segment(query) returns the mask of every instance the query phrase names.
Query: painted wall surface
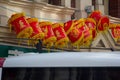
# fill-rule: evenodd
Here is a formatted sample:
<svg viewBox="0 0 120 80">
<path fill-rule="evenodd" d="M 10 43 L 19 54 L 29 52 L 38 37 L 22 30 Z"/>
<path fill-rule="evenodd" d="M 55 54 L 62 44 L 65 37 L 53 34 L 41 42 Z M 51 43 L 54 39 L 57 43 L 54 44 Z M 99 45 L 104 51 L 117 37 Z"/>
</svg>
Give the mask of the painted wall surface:
<svg viewBox="0 0 120 80">
<path fill-rule="evenodd" d="M 3 26 L 7 25 L 7 21 L 10 16 L 15 13 L 20 12 L 25 12 L 26 14 L 26 16 L 31 17 L 36 17 L 41 21 L 45 20 L 55 22 L 64 22 L 71 19 L 71 16 L 74 11 L 73 9 L 69 9 L 63 8 L 59 7 L 61 8 L 54 6 L 46 6 L 46 4 L 38 4 L 40 5 L 34 4 L 34 6 L 31 6 L 31 3 L 27 3 L 22 6 L 23 5 L 19 5 L 7 2 L 10 4 L 4 3 L 0 3 L 0 25 L 4 25 Z M 27 4 L 27 6 L 23 6 L 25 5 Z M 40 7 L 38 6 L 41 5 Z M 41 7 L 42 6 L 44 7 Z"/>
</svg>

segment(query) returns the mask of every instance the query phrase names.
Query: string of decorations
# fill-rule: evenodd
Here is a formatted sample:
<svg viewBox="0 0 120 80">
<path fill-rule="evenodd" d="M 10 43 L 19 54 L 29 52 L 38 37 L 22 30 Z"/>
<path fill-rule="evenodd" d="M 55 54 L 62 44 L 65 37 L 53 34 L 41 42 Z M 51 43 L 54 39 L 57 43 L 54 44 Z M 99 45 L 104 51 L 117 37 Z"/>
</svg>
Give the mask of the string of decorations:
<svg viewBox="0 0 120 80">
<path fill-rule="evenodd" d="M 105 31 L 109 29 L 113 30 L 112 31 L 113 36 L 117 39 L 120 38 L 120 36 L 119 37 L 118 33 L 120 34 L 120 31 L 118 31 L 117 30 L 119 29 L 120 30 L 120 27 L 118 27 L 116 26 L 120 26 L 120 25 L 115 24 L 111 23 L 110 22 L 109 18 L 101 13 L 100 11 L 94 11 L 86 18 L 82 18 L 78 20 L 70 20 L 66 22 L 62 23 L 53 23 L 49 21 L 40 21 L 36 18 L 27 18 L 24 13 L 18 13 L 14 14 L 9 18 L 8 23 L 10 27 L 10 29 L 14 30 L 15 33 L 16 31 L 17 38 L 26 38 L 35 39 L 34 41 L 30 40 L 28 41 L 29 43 L 34 45 L 38 43 L 40 39 L 42 41 L 42 45 L 47 47 L 48 49 L 52 47 L 58 48 L 62 48 L 70 46 L 68 45 L 75 47 L 79 49 L 81 47 L 79 46 L 84 46 L 89 47 L 94 39 L 95 39 L 98 33 L 101 32 Z M 116 34 L 116 30 L 117 32 Z"/>
</svg>

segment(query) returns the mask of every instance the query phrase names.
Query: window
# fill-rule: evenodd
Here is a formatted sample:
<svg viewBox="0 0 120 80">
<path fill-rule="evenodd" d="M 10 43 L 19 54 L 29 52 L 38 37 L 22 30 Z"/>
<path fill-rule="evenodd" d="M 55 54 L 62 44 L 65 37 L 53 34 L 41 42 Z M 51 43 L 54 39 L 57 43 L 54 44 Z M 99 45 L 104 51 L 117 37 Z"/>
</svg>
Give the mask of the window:
<svg viewBox="0 0 120 80">
<path fill-rule="evenodd" d="M 92 0 L 92 6 L 94 6 L 94 10 L 96 10 L 96 0 Z"/>
<path fill-rule="evenodd" d="M 49 4 L 61 6 L 61 0 L 49 0 L 48 2 Z"/>
<path fill-rule="evenodd" d="M 76 0 L 71 0 L 71 7 L 74 8 L 76 7 Z"/>
</svg>

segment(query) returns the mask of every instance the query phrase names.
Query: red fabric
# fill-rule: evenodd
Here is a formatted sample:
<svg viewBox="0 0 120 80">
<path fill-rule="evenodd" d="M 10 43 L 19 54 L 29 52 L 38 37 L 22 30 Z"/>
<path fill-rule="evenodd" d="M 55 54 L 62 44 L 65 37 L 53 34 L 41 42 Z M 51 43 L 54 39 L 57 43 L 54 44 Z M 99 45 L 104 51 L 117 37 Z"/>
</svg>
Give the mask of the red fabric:
<svg viewBox="0 0 120 80">
<path fill-rule="evenodd" d="M 100 12 L 101 11 L 94 11 L 94 13 L 93 11 L 89 17 L 94 19 L 96 22 L 97 24 L 100 19 L 102 15 Z"/>
<path fill-rule="evenodd" d="M 117 28 L 113 28 L 111 29 L 113 37 L 116 38 L 120 38 L 120 27 L 115 27 Z"/>
<path fill-rule="evenodd" d="M 89 29 L 95 29 L 96 27 L 94 23 L 90 22 L 85 22 L 85 23 Z"/>
<path fill-rule="evenodd" d="M 109 28 L 109 27 L 109 18 L 105 16 L 103 17 L 102 17 L 99 25 L 97 26 L 99 31 L 103 31 L 108 28 Z M 107 24 L 108 26 L 104 26 L 104 24 Z"/>
<path fill-rule="evenodd" d="M 64 24 L 64 29 L 66 33 L 70 28 L 72 24 L 72 20 L 69 21 L 65 23 Z"/>
<path fill-rule="evenodd" d="M 36 22 L 31 22 L 33 23 L 29 23 L 33 30 L 33 32 L 31 36 L 32 37 L 42 32 L 42 31 L 38 24 L 40 23 Z"/>
<path fill-rule="evenodd" d="M 75 41 L 79 40 L 80 37 L 82 37 L 82 31 L 78 30 L 80 29 L 75 28 L 73 29 L 72 30 L 68 35 L 69 38 L 72 43 L 77 42 Z"/>
<path fill-rule="evenodd" d="M 18 18 L 13 21 L 11 22 L 13 23 L 11 23 L 15 30 L 16 34 L 20 34 L 18 33 L 20 32 L 26 28 L 31 26 L 29 24 L 25 19 L 24 15 L 23 17 Z"/>
<path fill-rule="evenodd" d="M 61 26 L 59 26 L 55 28 L 54 27 L 53 31 L 55 35 L 57 38 L 57 40 L 59 40 L 63 38 L 67 37 L 67 36 L 64 30 Z"/>
<path fill-rule="evenodd" d="M 45 34 L 45 38 L 43 39 L 47 39 L 51 37 L 55 36 L 53 31 L 51 25 L 46 25 L 48 26 L 42 26 L 41 28 L 42 30 Z"/>
<path fill-rule="evenodd" d="M 2 67 L 5 60 L 5 58 L 0 58 L 0 67 Z"/>
</svg>

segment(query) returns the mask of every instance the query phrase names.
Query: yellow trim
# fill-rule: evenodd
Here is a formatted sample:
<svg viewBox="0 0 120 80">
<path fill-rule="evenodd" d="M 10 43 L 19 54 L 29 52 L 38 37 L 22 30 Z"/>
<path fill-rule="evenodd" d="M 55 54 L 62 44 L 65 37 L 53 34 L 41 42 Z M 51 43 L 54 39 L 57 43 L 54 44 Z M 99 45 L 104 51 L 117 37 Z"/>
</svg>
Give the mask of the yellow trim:
<svg viewBox="0 0 120 80">
<path fill-rule="evenodd" d="M 43 39 L 45 35 L 43 34 L 45 33 L 41 32 L 40 33 L 30 38 L 35 39 Z"/>
<path fill-rule="evenodd" d="M 38 40 L 29 40 L 29 44 L 32 44 L 33 46 L 39 42 Z"/>
<path fill-rule="evenodd" d="M 74 25 L 73 21 L 72 24 L 68 30 L 66 32 L 67 35 L 70 33 L 74 26 Z"/>
<path fill-rule="evenodd" d="M 50 25 L 52 25 L 52 23 L 48 21 L 43 21 L 45 22 L 39 22 L 40 27 Z"/>
<path fill-rule="evenodd" d="M 17 36 L 17 38 L 26 38 L 30 37 L 31 33 L 32 35 L 33 29 L 31 27 L 27 27 L 27 28 L 23 30 L 20 32 L 19 33 Z"/>
<path fill-rule="evenodd" d="M 88 36 L 90 37 L 84 38 L 84 41 L 92 40 L 92 35 Z"/>
<path fill-rule="evenodd" d="M 109 26 L 110 30 L 112 28 L 116 28 L 117 25 L 118 27 L 118 24 L 112 23 L 110 23 Z"/>
<path fill-rule="evenodd" d="M 52 27 L 53 29 L 59 27 L 61 25 L 59 23 L 55 23 L 51 25 L 53 26 Z"/>
<path fill-rule="evenodd" d="M 20 17 L 25 16 L 25 13 L 16 13 L 15 15 L 14 13 L 8 21 L 8 24 L 11 24 L 11 22 Z"/>
<path fill-rule="evenodd" d="M 48 49 L 53 46 L 56 40 L 56 37 L 54 36 L 52 37 L 48 38 L 50 39 L 43 40 L 43 45 L 47 47 Z"/>
<path fill-rule="evenodd" d="M 89 30 L 90 34 L 90 36 L 86 38 L 84 38 L 84 41 L 92 40 L 93 39 L 92 36 L 92 30 Z"/>
<path fill-rule="evenodd" d="M 85 47 L 89 47 L 92 42 L 90 41 L 86 41 L 84 44 Z"/>
<path fill-rule="evenodd" d="M 64 23 L 59 23 L 61 27 L 65 28 L 64 27 Z"/>
<path fill-rule="evenodd" d="M 91 22 L 93 22 L 96 26 L 96 21 L 92 18 L 86 18 L 86 21 Z"/>
<path fill-rule="evenodd" d="M 58 41 L 56 41 L 55 45 L 56 47 L 61 46 L 59 47 L 65 47 L 65 45 L 68 46 L 66 45 L 69 41 L 68 37 L 66 37 Z M 62 45 L 60 45 L 60 44 L 61 44 Z"/>
<path fill-rule="evenodd" d="M 73 43 L 71 44 L 74 46 L 79 46 L 80 43 L 84 36 L 83 37 L 83 32 L 81 36 L 77 41 L 76 41 Z"/>
<path fill-rule="evenodd" d="M 86 19 L 82 18 L 78 20 L 77 23 L 81 23 L 86 21 L 84 20 Z"/>
<path fill-rule="evenodd" d="M 99 24 L 101 27 L 101 21 L 103 18 L 109 18 L 107 17 L 104 17 L 100 18 L 100 20 L 98 22 L 97 27 L 97 31 L 99 32 L 103 32 L 99 30 L 98 29 Z M 108 24 L 108 30 L 109 28 L 109 22 Z"/>
<path fill-rule="evenodd" d="M 47 45 L 47 46 L 53 44 L 54 42 L 56 42 L 56 37 L 54 36 L 47 39 L 45 39 L 43 40 L 43 45 Z M 52 45 L 53 46 L 53 45 Z M 50 46 L 51 47 L 51 46 Z"/>
<path fill-rule="evenodd" d="M 27 20 L 29 23 L 34 22 L 38 22 L 38 19 L 36 18 L 28 18 Z"/>
<path fill-rule="evenodd" d="M 92 12 L 88 17 L 92 17 L 90 16 L 94 14 L 92 13 L 100 13 L 100 14 L 102 13 L 98 10 L 96 10 Z"/>
</svg>

